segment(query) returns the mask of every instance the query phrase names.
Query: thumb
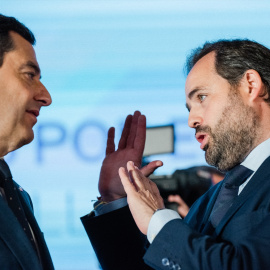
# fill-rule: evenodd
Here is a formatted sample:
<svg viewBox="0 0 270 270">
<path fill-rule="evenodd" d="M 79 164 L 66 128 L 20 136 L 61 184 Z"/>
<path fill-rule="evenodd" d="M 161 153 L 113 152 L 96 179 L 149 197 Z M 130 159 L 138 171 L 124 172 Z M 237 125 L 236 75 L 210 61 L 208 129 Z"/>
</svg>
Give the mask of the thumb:
<svg viewBox="0 0 270 270">
<path fill-rule="evenodd" d="M 143 174 L 143 175 L 147 177 L 153 173 L 156 169 L 162 166 L 163 166 L 163 162 L 159 160 L 155 161 L 153 161 L 148 164 L 140 169 L 140 170 Z"/>
</svg>

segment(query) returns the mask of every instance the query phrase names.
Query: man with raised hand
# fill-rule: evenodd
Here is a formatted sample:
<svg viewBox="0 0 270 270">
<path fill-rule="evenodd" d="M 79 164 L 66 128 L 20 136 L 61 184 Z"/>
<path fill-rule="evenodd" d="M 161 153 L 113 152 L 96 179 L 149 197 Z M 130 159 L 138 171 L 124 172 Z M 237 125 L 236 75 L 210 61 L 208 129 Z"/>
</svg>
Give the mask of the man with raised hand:
<svg viewBox="0 0 270 270">
<path fill-rule="evenodd" d="M 270 169 L 270 57 L 270 50 L 260 44 L 247 40 L 221 40 L 213 43 L 207 43 L 193 52 L 187 63 L 188 76 L 186 82 L 186 105 L 189 111 L 189 126 L 195 129 L 195 134 L 208 163 L 227 173 L 223 181 L 213 187 L 194 204 L 185 219 L 181 219 L 177 213 L 164 208 L 163 202 L 154 183 L 144 176 L 136 162 L 131 158 L 127 165 L 120 168 L 119 172 L 127 197 L 127 203 L 137 226 L 142 233 L 147 236 L 149 247 L 145 245 L 144 266 L 137 260 L 138 252 L 142 253 L 144 238 L 136 242 L 132 238 L 136 230 L 132 227 L 122 226 L 121 220 L 132 225 L 127 206 L 92 218 L 93 237 L 92 242 L 105 269 L 163 269 L 207 269 L 248 270 L 270 269 L 270 259 L 268 255 L 270 250 Z M 124 261 L 127 267 L 113 268 L 102 252 L 104 246 L 114 254 L 114 261 Z M 106 238 L 97 244 L 98 235 L 102 235 L 102 230 L 106 230 Z M 105 223 L 107 227 L 102 226 L 100 232 L 94 224 L 98 219 L 102 220 L 99 226 Z M 135 245 L 131 253 L 126 252 L 122 258 L 121 252 Z M 118 246 L 117 237 L 127 239 Z M 114 233 L 114 239 L 109 237 Z"/>
</svg>

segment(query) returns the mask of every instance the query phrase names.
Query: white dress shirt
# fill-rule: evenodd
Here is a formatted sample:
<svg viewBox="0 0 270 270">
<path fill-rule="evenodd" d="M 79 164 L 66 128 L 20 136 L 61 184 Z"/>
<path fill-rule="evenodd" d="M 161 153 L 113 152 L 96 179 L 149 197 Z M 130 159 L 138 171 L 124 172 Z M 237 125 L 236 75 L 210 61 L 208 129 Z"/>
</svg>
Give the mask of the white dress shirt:
<svg viewBox="0 0 270 270">
<path fill-rule="evenodd" d="M 255 173 L 267 157 L 270 156 L 270 138 L 265 141 L 252 150 L 251 152 L 241 164 L 242 165 L 254 171 L 254 172 L 239 188 L 238 195 L 239 195 Z M 169 209 L 165 209 L 155 212 L 150 221 L 148 228 L 147 237 L 151 244 L 155 237 L 166 224 L 170 221 L 174 219 L 181 219 L 180 215 L 176 211 Z M 118 209 L 127 205 L 127 201 L 125 197 L 107 204 L 102 205 L 102 206 L 95 209 L 95 214 L 98 215 L 104 214 L 113 210 Z"/>
<path fill-rule="evenodd" d="M 239 188 L 238 195 L 239 195 L 255 173 L 264 161 L 264 160 L 270 156 L 270 139 L 268 139 L 262 143 L 252 150 L 251 152 L 245 159 L 241 164 L 249 169 L 253 170 L 254 172 Z M 158 211 L 153 215 L 150 221 L 148 229 L 147 236 L 149 243 L 150 241 L 151 244 L 155 237 L 160 231 L 166 223 L 174 219 L 181 218 L 178 214 L 179 213 L 172 214 L 171 210 L 167 209 L 163 209 L 165 210 Z"/>
</svg>

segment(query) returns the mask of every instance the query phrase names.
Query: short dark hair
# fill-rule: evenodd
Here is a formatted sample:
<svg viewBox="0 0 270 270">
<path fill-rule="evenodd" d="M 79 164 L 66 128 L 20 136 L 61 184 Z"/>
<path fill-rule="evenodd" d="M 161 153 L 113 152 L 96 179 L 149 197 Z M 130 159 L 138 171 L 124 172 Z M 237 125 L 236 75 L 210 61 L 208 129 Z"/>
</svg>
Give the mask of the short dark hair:
<svg viewBox="0 0 270 270">
<path fill-rule="evenodd" d="M 186 65 L 187 75 L 194 65 L 204 56 L 211 52 L 215 52 L 215 64 L 216 72 L 230 83 L 230 85 L 234 87 L 238 85 L 245 72 L 250 69 L 256 70 L 259 74 L 265 87 L 263 96 L 267 95 L 266 102 L 270 104 L 270 50 L 264 46 L 256 42 L 246 39 L 236 39 L 232 40 L 220 40 L 213 42 L 207 42 L 202 46 L 192 51 L 191 55 L 187 58 Z"/>
<path fill-rule="evenodd" d="M 35 38 L 33 33 L 23 24 L 13 17 L 3 16 L 5 15 L 0 14 L 0 67 L 2 66 L 4 57 L 4 54 L 8 52 L 13 50 L 15 48 L 14 45 L 13 41 L 10 35 L 10 31 L 13 31 L 17 33 L 30 43 L 32 45 L 36 44 L 35 43 Z"/>
</svg>

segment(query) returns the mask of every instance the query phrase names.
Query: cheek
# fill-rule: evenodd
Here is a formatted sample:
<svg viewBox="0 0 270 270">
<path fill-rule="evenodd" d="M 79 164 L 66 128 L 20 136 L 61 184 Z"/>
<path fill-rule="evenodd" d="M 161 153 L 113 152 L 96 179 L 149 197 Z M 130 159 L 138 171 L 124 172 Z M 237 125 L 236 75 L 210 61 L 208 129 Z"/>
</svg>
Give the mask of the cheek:
<svg viewBox="0 0 270 270">
<path fill-rule="evenodd" d="M 211 126 L 209 127 L 214 127 L 220 120 L 222 118 L 225 116 L 226 118 L 226 110 L 224 110 L 223 106 L 217 103 L 213 105 L 215 106 L 209 106 L 205 111 L 205 124 Z"/>
</svg>

